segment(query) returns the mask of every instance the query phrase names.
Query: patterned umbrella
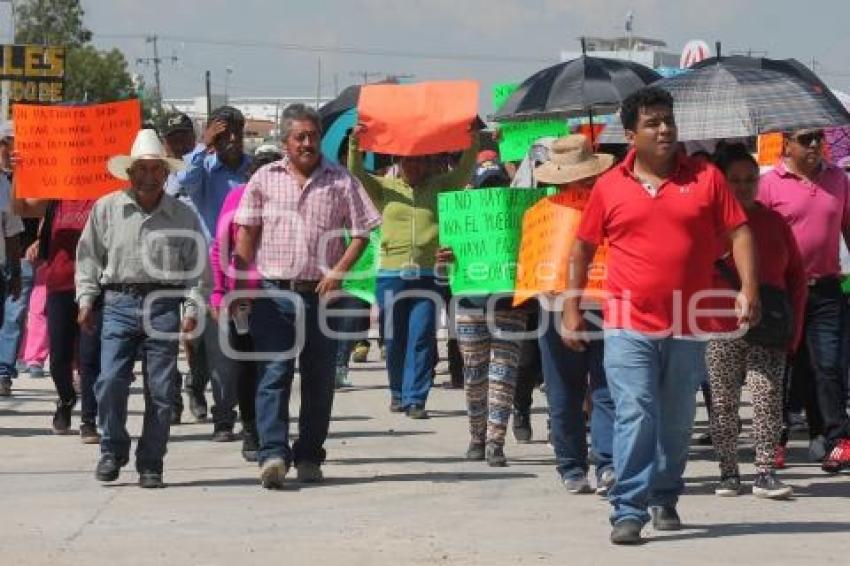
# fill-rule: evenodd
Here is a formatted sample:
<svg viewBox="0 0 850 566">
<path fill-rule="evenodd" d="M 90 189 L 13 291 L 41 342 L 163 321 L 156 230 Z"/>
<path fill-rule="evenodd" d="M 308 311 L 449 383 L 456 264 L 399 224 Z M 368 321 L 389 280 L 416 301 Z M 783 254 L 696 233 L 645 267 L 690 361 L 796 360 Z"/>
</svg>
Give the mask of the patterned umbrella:
<svg viewBox="0 0 850 566">
<path fill-rule="evenodd" d="M 686 74 L 656 82 L 654 86 L 662 87 L 673 95 L 680 141 L 692 141 L 755 136 L 762 133 L 780 131 L 792 131 L 804 128 L 821 128 L 850 124 L 850 115 L 822 81 L 795 60 L 779 61 L 741 57 L 706 60 Z M 612 127 L 602 134 L 600 142 L 623 141 L 622 127 Z"/>
</svg>

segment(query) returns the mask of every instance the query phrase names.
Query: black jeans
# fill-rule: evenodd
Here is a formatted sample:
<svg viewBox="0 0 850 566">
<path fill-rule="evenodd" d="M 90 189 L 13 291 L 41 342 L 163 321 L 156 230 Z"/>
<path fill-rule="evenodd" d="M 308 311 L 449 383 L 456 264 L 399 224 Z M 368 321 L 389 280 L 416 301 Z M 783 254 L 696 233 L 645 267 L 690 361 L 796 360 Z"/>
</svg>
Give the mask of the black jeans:
<svg viewBox="0 0 850 566">
<path fill-rule="evenodd" d="M 256 398 L 258 374 L 256 361 L 247 360 L 233 360 L 233 367 L 237 377 L 237 390 L 239 411 L 243 426 L 247 423 L 254 425 L 256 418 Z M 251 353 L 255 352 L 253 341 L 250 334 L 241 335 L 237 333 L 233 321 L 229 322 L 229 332 L 230 346 L 239 353 Z"/>
<path fill-rule="evenodd" d="M 806 408 L 812 437 L 822 433 L 825 437 L 829 451 L 839 439 L 850 437 L 850 421 L 846 413 L 846 389 L 842 368 L 842 329 L 844 304 L 839 278 L 825 278 L 810 286 L 805 316 L 803 345 L 798 353 L 792 376 L 791 395 L 800 395 Z"/>
<path fill-rule="evenodd" d="M 77 400 L 73 385 L 73 372 L 75 356 L 78 361 L 82 399 L 81 408 L 81 422 L 93 424 L 96 422 L 97 408 L 94 391 L 94 385 L 100 372 L 100 339 L 102 316 L 102 309 L 95 308 L 96 328 L 93 334 L 81 332 L 77 323 L 78 308 L 73 291 L 48 292 L 46 304 L 50 354 L 50 372 L 61 402 L 67 403 Z"/>
<path fill-rule="evenodd" d="M 544 382 L 540 347 L 537 339 L 527 339 L 520 342 L 520 363 L 518 369 L 518 378 L 513 405 L 515 411 L 525 414 L 530 414 L 533 402 L 533 390 Z M 538 312 L 534 309 L 529 316 L 528 331 L 538 328 Z"/>
</svg>

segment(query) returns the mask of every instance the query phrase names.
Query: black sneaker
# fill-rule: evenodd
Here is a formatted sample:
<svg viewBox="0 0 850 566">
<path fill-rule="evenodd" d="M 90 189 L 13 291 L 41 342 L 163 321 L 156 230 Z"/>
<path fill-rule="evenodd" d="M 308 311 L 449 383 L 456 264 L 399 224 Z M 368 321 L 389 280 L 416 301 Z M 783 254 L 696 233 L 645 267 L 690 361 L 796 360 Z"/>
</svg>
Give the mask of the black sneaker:
<svg viewBox="0 0 850 566">
<path fill-rule="evenodd" d="M 83 422 L 80 426 L 79 432 L 82 444 L 98 444 L 101 438 L 94 423 L 88 422 Z"/>
<path fill-rule="evenodd" d="M 139 487 L 149 489 L 164 488 L 165 484 L 163 483 L 162 474 L 161 472 L 153 470 L 143 470 L 139 472 Z"/>
<path fill-rule="evenodd" d="M 512 429 L 515 438 L 518 443 L 526 443 L 531 442 L 533 434 L 530 415 L 529 413 L 515 410 L 513 413 L 513 422 Z"/>
<path fill-rule="evenodd" d="M 714 494 L 723 497 L 736 497 L 741 494 L 741 478 L 737 476 L 727 476 L 720 478 L 720 481 L 714 489 Z"/>
<path fill-rule="evenodd" d="M 492 442 L 486 444 L 485 453 L 485 457 L 489 466 L 494 467 L 503 467 L 507 466 L 507 460 L 504 451 L 503 446 Z"/>
<path fill-rule="evenodd" d="M 172 407 L 172 412 L 170 422 L 171 425 L 180 425 L 182 420 L 182 408 L 179 409 L 175 407 Z"/>
<path fill-rule="evenodd" d="M 757 474 L 753 485 L 752 491 L 755 496 L 760 498 L 777 499 L 785 499 L 793 496 L 793 488 L 778 479 L 774 471 L 764 471 Z"/>
<path fill-rule="evenodd" d="M 404 412 L 404 409 L 400 399 L 392 399 L 389 408 L 390 412 L 395 413 L 400 413 Z"/>
<path fill-rule="evenodd" d="M 652 520 L 653 529 L 660 531 L 673 531 L 680 530 L 682 526 L 681 520 L 674 506 L 661 506 L 651 508 Z"/>
<path fill-rule="evenodd" d="M 469 446 L 464 457 L 468 460 L 473 461 L 483 461 L 485 458 L 485 448 L 484 443 L 470 442 Z"/>
<path fill-rule="evenodd" d="M 56 410 L 52 422 L 52 429 L 54 434 L 61 435 L 66 435 L 70 433 L 71 425 L 71 420 L 73 409 L 76 403 L 76 399 L 73 399 L 67 402 L 64 402 L 60 400 L 56 402 Z"/>
<path fill-rule="evenodd" d="M 741 482 L 739 476 L 729 476 L 725 477 L 722 477 L 715 489 L 715 494 L 721 497 L 734 497 L 739 495 L 741 491 Z"/>
<path fill-rule="evenodd" d="M 257 431 L 254 423 L 243 423 L 242 435 L 243 439 L 241 452 L 244 459 L 248 462 L 258 462 L 258 448 L 259 444 Z"/>
<path fill-rule="evenodd" d="M 638 545 L 647 542 L 641 535 L 642 526 L 641 522 L 635 519 L 626 519 L 616 523 L 613 527 L 610 537 L 611 543 L 619 545 Z"/>
<path fill-rule="evenodd" d="M 108 453 L 102 456 L 96 467 L 95 476 L 97 480 L 104 482 L 110 482 L 118 479 L 120 472 L 120 468 L 126 465 L 128 461 L 128 458 L 118 459 L 112 454 Z"/>
<path fill-rule="evenodd" d="M 198 422 L 205 421 L 207 417 L 207 413 L 208 407 L 203 393 L 199 394 L 191 390 L 188 395 L 189 399 L 189 411 Z"/>
<path fill-rule="evenodd" d="M 221 424 L 216 424 L 211 439 L 212 442 L 231 442 L 237 439 L 233 431 L 233 425 Z"/>
</svg>

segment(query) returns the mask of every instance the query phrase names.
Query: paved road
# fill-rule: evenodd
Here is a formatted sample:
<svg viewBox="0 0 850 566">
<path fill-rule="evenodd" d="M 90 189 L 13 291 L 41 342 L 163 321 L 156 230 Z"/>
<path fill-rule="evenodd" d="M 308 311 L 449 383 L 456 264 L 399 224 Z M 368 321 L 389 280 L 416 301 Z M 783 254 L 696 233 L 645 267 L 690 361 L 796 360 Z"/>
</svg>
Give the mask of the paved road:
<svg viewBox="0 0 850 566">
<path fill-rule="evenodd" d="M 541 410 L 534 415 L 535 442 L 524 446 L 508 441 L 509 468 L 496 469 L 463 460 L 467 436 L 462 392 L 435 389 L 430 402 L 433 418 L 418 422 L 388 412 L 384 371 L 375 362 L 359 365 L 352 375 L 357 387 L 337 394 L 324 485 L 303 488 L 293 482 L 281 493 L 261 490 L 255 468 L 242 461 L 238 444 L 209 443 L 211 424 L 184 424 L 173 429 L 166 465 L 167 490 L 140 490 L 131 465 L 114 485 L 103 486 L 92 478 L 98 447 L 81 445 L 77 437 L 54 437 L 49 430 L 54 398 L 50 380 L 18 379 L 14 397 L 0 401 L 0 565 L 156 565 L 347 564 L 615 564 L 848 564 L 850 540 L 850 476 L 827 477 L 805 459 L 804 441 L 796 440 L 791 451 L 792 466 L 782 476 L 796 487 L 797 498 L 787 502 L 762 501 L 750 496 L 722 500 L 711 492 L 716 470 L 710 449 L 694 448 L 687 475 L 687 493 L 679 508 L 689 528 L 678 533 L 651 533 L 652 543 L 638 548 L 613 548 L 608 542 L 607 503 L 594 495 L 568 495 L 555 479 L 551 450 L 545 442 L 545 414 Z M 131 433 L 139 434 L 142 402 L 138 387 L 131 400 Z M 705 417 L 701 411 L 696 431 L 705 430 Z M 534 402 L 544 405 L 538 393 Z"/>
</svg>

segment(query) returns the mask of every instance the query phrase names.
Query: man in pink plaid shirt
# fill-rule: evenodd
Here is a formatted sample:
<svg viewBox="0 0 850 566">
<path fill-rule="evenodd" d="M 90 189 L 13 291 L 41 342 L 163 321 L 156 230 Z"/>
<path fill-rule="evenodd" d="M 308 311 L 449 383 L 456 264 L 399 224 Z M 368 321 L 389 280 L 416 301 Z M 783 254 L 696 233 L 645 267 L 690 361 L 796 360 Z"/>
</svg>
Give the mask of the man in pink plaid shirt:
<svg viewBox="0 0 850 566">
<path fill-rule="evenodd" d="M 365 248 L 370 231 L 381 224 L 380 216 L 361 185 L 347 170 L 322 158 L 319 151 L 321 133 L 318 113 L 298 103 L 287 108 L 283 115 L 283 141 L 286 153 L 284 159 L 261 168 L 249 181 L 234 220 L 239 227 L 235 249 L 236 266 L 244 275 L 253 261 L 262 278 L 260 289 L 274 294 L 261 294 L 252 301 L 250 329 L 256 351 L 269 359 L 259 362 L 259 381 L 257 389 L 256 420 L 259 442 L 258 458 L 263 488 L 280 488 L 291 463 L 295 464 L 299 482 L 317 482 L 322 480 L 321 465 L 325 458 L 324 442 L 328 432 L 333 396 L 337 341 L 323 331 L 320 319 L 333 293 L 339 289 L 343 278 Z M 297 353 L 301 375 L 301 407 L 299 415 L 299 438 L 290 449 L 288 438 L 289 398 Z M 234 312 L 246 306 L 245 299 L 232 302 Z M 245 276 L 237 278 L 237 288 L 245 288 Z M 346 246 L 344 236 L 348 232 L 351 242 Z"/>
</svg>

